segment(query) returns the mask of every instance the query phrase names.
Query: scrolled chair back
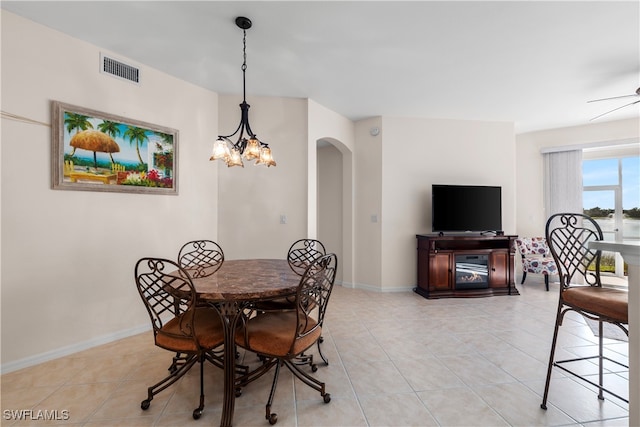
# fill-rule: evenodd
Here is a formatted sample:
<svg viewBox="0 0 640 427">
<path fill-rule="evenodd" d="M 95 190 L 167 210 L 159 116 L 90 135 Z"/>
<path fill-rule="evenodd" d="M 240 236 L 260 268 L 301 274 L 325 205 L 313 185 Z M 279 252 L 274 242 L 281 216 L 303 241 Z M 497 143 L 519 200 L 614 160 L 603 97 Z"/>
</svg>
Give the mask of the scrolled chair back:
<svg viewBox="0 0 640 427">
<path fill-rule="evenodd" d="M 323 256 L 314 260 L 308 267 L 302 277 L 297 291 L 296 300 L 296 306 L 299 322 L 297 332 L 297 339 L 302 338 L 309 334 L 322 325 L 327 306 L 333 287 L 335 281 L 337 265 L 337 256 L 332 253 Z"/>
<path fill-rule="evenodd" d="M 326 251 L 325 247 L 319 240 L 311 239 L 299 239 L 292 244 L 288 252 L 287 258 L 289 265 L 294 272 L 299 275 L 302 276 L 310 265 L 317 259 L 325 255 Z"/>
<path fill-rule="evenodd" d="M 210 240 L 194 240 L 184 244 L 180 250 L 178 256 L 178 263 L 183 268 L 194 278 L 206 277 L 215 273 L 222 265 L 224 261 L 224 254 L 222 248 L 216 243 Z"/>
<path fill-rule="evenodd" d="M 553 215 L 548 219 L 545 229 L 546 238 L 552 255 L 558 268 L 561 286 L 561 291 L 573 284 L 586 284 L 592 286 L 601 286 L 600 273 L 601 251 L 589 248 L 589 242 L 603 240 L 603 234 L 599 225 L 589 216 L 578 213 L 559 213 Z"/>
<path fill-rule="evenodd" d="M 165 325 L 176 318 L 179 323 L 172 336 L 181 339 L 194 337 L 193 323 L 194 313 L 193 308 L 196 302 L 196 291 L 188 273 L 175 262 L 167 259 L 146 257 L 140 259 L 136 264 L 134 272 L 137 288 L 148 312 L 156 338 L 158 334 L 167 334 Z"/>
</svg>

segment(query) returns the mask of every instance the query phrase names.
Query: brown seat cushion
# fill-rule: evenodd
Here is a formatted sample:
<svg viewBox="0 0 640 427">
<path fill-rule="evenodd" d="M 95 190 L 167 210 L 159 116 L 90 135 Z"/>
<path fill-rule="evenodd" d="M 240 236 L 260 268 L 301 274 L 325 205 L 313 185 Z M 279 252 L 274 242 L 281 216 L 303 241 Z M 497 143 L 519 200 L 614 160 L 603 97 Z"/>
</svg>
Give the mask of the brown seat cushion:
<svg viewBox="0 0 640 427">
<path fill-rule="evenodd" d="M 574 307 L 596 315 L 603 316 L 618 322 L 628 324 L 628 292 L 620 290 L 602 287 L 586 286 L 576 286 L 567 289 L 562 292 L 562 299 L 568 304 Z"/>
<path fill-rule="evenodd" d="M 321 335 L 321 327 L 317 328 L 308 335 L 300 339 L 293 345 L 297 324 L 297 311 L 284 311 L 282 312 L 268 312 L 250 319 L 244 328 L 239 328 L 236 332 L 236 344 L 242 347 L 263 355 L 278 357 L 294 357 L 313 345 Z M 317 325 L 316 321 L 310 318 L 310 322 L 305 330 L 310 330 Z M 245 343 L 245 327 L 247 332 L 247 340 Z M 289 352 L 293 346 L 293 351 Z"/>
<path fill-rule="evenodd" d="M 180 317 L 173 318 L 163 326 L 156 336 L 156 345 L 169 350 L 173 351 L 189 353 L 199 351 L 196 342 L 204 349 L 211 349 L 221 345 L 224 341 L 224 336 L 220 317 L 216 311 L 209 307 L 197 307 L 194 315 L 195 333 L 195 339 L 184 334 L 180 329 Z"/>
</svg>

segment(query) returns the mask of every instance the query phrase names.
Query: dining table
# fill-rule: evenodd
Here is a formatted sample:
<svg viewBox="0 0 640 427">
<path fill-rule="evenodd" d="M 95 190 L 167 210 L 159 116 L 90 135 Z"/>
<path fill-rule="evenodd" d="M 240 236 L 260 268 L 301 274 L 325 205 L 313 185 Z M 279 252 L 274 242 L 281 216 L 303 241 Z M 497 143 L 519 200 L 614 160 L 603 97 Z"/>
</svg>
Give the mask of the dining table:
<svg viewBox="0 0 640 427">
<path fill-rule="evenodd" d="M 610 252 L 619 252 L 628 266 L 628 301 L 629 347 L 628 353 L 629 361 L 629 426 L 640 426 L 640 241 L 611 242 L 609 241 L 591 241 L 588 245 L 593 249 Z"/>
<path fill-rule="evenodd" d="M 214 274 L 204 277 L 192 278 L 199 301 L 213 306 L 220 312 L 224 330 L 224 380 L 223 403 L 220 425 L 223 427 L 232 426 L 236 393 L 236 358 L 235 331 L 242 313 L 254 303 L 258 301 L 267 300 L 295 294 L 301 278 L 290 267 L 286 259 L 242 259 L 240 260 L 225 260 L 220 268 Z"/>
</svg>

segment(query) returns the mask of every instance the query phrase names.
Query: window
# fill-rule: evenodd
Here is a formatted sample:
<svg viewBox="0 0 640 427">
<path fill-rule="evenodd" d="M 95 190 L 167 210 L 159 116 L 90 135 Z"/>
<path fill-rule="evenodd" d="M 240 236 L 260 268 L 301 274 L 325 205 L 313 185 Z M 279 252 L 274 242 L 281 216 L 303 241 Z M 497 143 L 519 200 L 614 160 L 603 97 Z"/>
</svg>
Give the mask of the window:
<svg viewBox="0 0 640 427">
<path fill-rule="evenodd" d="M 583 205 L 584 213 L 594 218 L 602 228 L 605 240 L 614 241 L 623 241 L 640 240 L 640 156 L 627 153 L 628 149 L 622 152 L 610 148 L 608 149 L 584 150 L 583 169 Z M 606 252 L 603 256 L 602 268 L 604 272 L 611 272 L 618 276 L 626 274 L 625 268 L 621 256 Z"/>
</svg>

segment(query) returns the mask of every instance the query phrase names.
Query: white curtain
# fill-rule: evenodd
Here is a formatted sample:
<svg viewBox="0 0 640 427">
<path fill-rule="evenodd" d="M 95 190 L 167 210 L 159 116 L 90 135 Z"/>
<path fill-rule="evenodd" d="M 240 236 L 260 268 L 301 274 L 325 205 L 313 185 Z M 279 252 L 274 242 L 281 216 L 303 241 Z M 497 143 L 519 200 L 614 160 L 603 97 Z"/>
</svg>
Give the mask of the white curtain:
<svg viewBox="0 0 640 427">
<path fill-rule="evenodd" d="M 545 210 L 547 218 L 556 213 L 566 212 L 579 213 L 583 213 L 583 205 L 582 196 L 583 192 L 582 169 L 582 150 L 550 152 L 544 154 L 544 163 L 545 171 L 544 176 L 545 182 L 544 184 Z"/>
</svg>

